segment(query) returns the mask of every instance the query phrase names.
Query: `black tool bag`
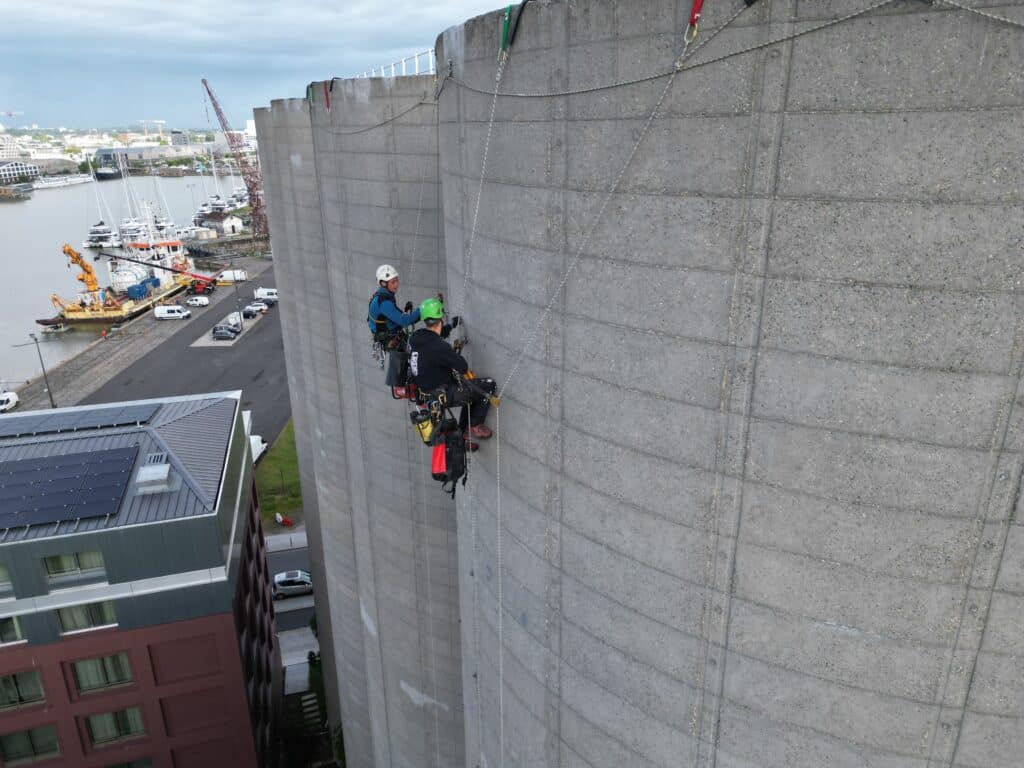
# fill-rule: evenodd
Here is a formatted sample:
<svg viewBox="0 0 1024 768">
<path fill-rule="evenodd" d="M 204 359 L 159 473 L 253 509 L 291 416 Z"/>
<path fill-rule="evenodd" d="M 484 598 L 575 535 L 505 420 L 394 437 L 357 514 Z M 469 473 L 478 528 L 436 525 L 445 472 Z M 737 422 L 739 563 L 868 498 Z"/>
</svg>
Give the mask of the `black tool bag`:
<svg viewBox="0 0 1024 768">
<path fill-rule="evenodd" d="M 407 386 L 409 375 L 409 355 L 403 343 L 400 348 L 388 351 L 387 356 L 388 360 L 386 370 L 386 378 L 385 382 L 387 386 L 396 387 Z"/>
<path fill-rule="evenodd" d="M 433 447 L 432 464 L 432 477 L 442 483 L 442 490 L 450 493 L 454 499 L 457 483 L 461 479 L 464 486 L 466 482 L 466 448 L 465 439 L 458 429 L 444 433 L 444 440 Z"/>
</svg>

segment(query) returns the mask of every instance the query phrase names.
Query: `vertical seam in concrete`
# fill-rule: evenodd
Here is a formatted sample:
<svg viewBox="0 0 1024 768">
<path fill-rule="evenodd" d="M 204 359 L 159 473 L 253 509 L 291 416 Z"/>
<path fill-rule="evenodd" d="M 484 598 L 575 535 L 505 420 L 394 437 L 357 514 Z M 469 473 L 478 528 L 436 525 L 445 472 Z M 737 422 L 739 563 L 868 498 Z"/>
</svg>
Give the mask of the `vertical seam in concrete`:
<svg viewBox="0 0 1024 768">
<path fill-rule="evenodd" d="M 553 569 L 549 562 L 548 569 L 555 594 L 548 596 L 548 601 L 555 614 L 556 649 L 549 642 L 545 657 L 550 659 L 553 650 L 556 667 L 555 681 L 554 744 L 553 755 L 555 768 L 561 765 L 562 742 L 563 640 L 562 624 L 564 612 L 562 579 L 563 573 L 563 537 L 565 458 L 565 424 L 566 336 L 567 328 L 565 310 L 568 298 L 568 284 L 563 289 L 560 338 L 559 421 L 554 448 L 558 451 L 557 498 L 552 511 L 557 513 L 556 525 L 557 533 L 554 542 L 557 547 L 557 568 Z M 561 220 L 561 273 L 567 268 L 570 251 L 568 228 L 568 139 L 568 114 L 571 97 L 564 97 L 560 125 L 560 133 L 563 162 L 561 185 L 562 191 Z M 572 14 L 563 7 L 563 34 L 562 47 L 564 54 L 561 88 L 566 91 L 569 87 L 570 49 L 569 45 Z M 553 120 L 559 111 L 559 99 L 550 101 L 552 113 L 548 119 Z M 545 513 L 545 544 L 550 537 L 547 530 L 551 518 Z M 552 77 L 552 86 L 556 85 Z"/>
<path fill-rule="evenodd" d="M 774 200 L 777 190 L 785 131 L 785 118 L 791 80 L 794 55 L 793 41 L 784 44 L 782 49 L 786 58 L 782 75 L 782 93 L 773 148 L 774 153 L 770 191 L 764 197 L 764 202 L 768 207 L 767 215 L 762 225 L 764 234 L 762 265 L 757 310 L 750 347 L 748 380 L 743 411 L 739 474 L 734 501 L 735 518 L 725 591 L 724 623 L 722 629 L 722 648 L 717 697 L 711 734 L 708 741 L 711 768 L 717 767 L 718 743 L 729 653 L 729 643 L 739 541 L 743 517 L 743 506 L 752 411 L 767 288 L 770 251 L 770 239 L 775 210 Z M 757 171 L 755 166 L 765 110 L 764 98 L 769 67 L 767 61 L 774 51 L 766 50 L 761 56 L 760 88 L 756 110 L 757 129 L 753 131 L 754 145 L 750 158 L 752 163 L 750 181 L 754 181 Z M 750 206 L 756 199 L 751 188 L 744 224 L 745 234 L 741 244 L 744 249 L 737 264 L 741 266 L 745 262 L 750 236 L 748 229 Z M 772 23 L 770 13 L 764 24 L 765 33 L 770 36 Z M 785 23 L 787 32 L 792 28 L 793 22 L 788 19 Z"/>
<path fill-rule="evenodd" d="M 931 734 L 927 766 L 932 765 L 937 732 L 942 725 L 942 715 L 947 708 L 946 699 L 951 675 L 956 662 L 960 638 L 970 598 L 978 556 L 980 551 L 986 522 L 990 520 L 991 505 L 1001 461 L 1006 451 L 1006 445 L 1015 405 L 1019 396 L 1024 368 L 1024 322 L 1018 325 L 1017 336 L 1012 354 L 1018 359 L 1008 367 L 1011 372 L 1016 367 L 1016 373 L 1008 393 L 1005 417 L 996 419 L 993 437 L 993 452 L 988 487 L 983 499 L 979 499 L 976 520 L 979 527 L 975 539 L 970 568 L 965 584 L 957 629 L 936 711 L 936 717 Z M 959 746 L 979 656 L 983 647 L 991 610 L 991 605 L 1004 559 L 1016 494 L 1010 496 L 1007 518 L 1001 525 L 1002 532 L 996 564 L 990 585 L 986 589 L 986 599 L 981 611 L 983 615 L 980 635 L 971 660 L 962 704 L 959 708 L 959 717 L 948 766 L 954 765 Z M 998 434 L 998 448 L 994 445 Z"/>
</svg>

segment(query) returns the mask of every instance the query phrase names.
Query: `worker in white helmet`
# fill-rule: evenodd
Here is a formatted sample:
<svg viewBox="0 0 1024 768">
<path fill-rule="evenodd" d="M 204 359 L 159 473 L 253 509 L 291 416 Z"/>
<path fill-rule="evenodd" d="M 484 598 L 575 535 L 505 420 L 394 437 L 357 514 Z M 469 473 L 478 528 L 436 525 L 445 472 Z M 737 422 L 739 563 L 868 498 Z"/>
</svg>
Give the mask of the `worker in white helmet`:
<svg viewBox="0 0 1024 768">
<path fill-rule="evenodd" d="M 368 313 L 368 324 L 375 341 L 383 343 L 385 347 L 394 348 L 397 342 L 404 334 L 404 328 L 417 322 L 420 318 L 419 309 L 414 309 L 412 302 L 407 302 L 402 312 L 397 307 L 397 292 L 399 285 L 399 273 L 392 265 L 384 264 L 377 269 L 378 288 L 370 299 Z"/>
</svg>

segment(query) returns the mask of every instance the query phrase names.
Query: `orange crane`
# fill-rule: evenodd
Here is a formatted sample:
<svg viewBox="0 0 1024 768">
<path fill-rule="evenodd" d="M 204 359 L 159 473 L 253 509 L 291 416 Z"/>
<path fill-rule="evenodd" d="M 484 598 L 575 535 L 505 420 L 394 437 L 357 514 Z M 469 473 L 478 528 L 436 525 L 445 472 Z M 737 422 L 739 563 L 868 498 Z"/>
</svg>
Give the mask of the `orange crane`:
<svg viewBox="0 0 1024 768">
<path fill-rule="evenodd" d="M 207 80 L 203 78 L 202 83 L 209 97 L 229 146 L 234 155 L 247 189 L 251 211 L 251 225 L 254 236 L 265 236 L 268 232 L 261 172 L 258 166 L 250 164 L 244 153 L 244 141 L 237 132 L 233 131 Z"/>
<path fill-rule="evenodd" d="M 93 293 L 99 290 L 99 283 L 92 265 L 87 262 L 70 244 L 63 245 L 63 252 L 69 259 L 68 267 L 70 268 L 72 264 L 78 265 L 82 272 L 76 276 L 77 280 L 84 283 L 88 292 Z"/>
</svg>

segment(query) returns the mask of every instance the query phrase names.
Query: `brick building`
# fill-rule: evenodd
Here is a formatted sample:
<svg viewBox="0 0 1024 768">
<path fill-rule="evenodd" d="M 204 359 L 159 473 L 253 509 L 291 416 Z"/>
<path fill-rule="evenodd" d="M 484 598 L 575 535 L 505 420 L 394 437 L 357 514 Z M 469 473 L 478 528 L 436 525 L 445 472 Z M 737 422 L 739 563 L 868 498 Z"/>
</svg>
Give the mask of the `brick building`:
<svg viewBox="0 0 1024 768">
<path fill-rule="evenodd" d="M 25 762 L 41 766 L 188 768 L 274 765 L 274 723 L 281 686 L 271 595 L 251 462 L 238 392 L 12 414 L 0 419 L 0 766 Z"/>
</svg>

